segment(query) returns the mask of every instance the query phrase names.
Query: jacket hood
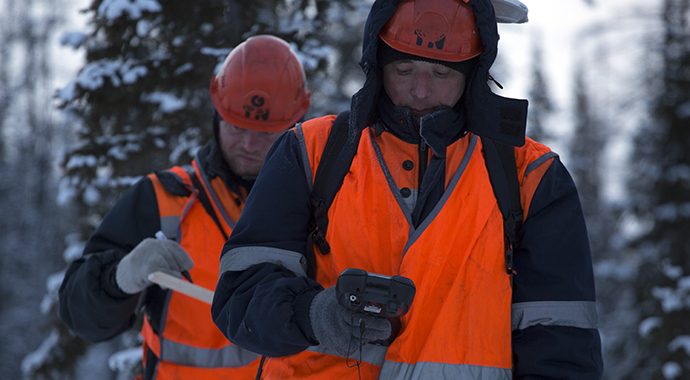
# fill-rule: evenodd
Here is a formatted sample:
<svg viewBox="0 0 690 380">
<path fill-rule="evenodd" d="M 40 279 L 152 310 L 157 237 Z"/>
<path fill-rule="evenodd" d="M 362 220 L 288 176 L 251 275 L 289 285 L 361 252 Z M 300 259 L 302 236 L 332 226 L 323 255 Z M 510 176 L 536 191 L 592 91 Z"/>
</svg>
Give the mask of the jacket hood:
<svg viewBox="0 0 690 380">
<path fill-rule="evenodd" d="M 528 101 L 521 99 L 511 99 L 494 94 L 489 86 L 489 71 L 497 57 L 498 34 L 496 16 L 491 0 L 464 0 L 471 6 L 476 17 L 476 22 L 484 48 L 474 73 L 467 80 L 464 98 L 464 105 L 468 131 L 483 137 L 515 146 L 524 146 Z M 363 87 L 352 97 L 350 118 L 351 136 L 376 121 L 376 105 L 383 86 L 381 72 L 377 63 L 378 35 L 381 29 L 396 11 L 400 0 L 375 0 L 365 25 L 363 40 L 362 56 L 360 63 L 366 77 Z"/>
</svg>

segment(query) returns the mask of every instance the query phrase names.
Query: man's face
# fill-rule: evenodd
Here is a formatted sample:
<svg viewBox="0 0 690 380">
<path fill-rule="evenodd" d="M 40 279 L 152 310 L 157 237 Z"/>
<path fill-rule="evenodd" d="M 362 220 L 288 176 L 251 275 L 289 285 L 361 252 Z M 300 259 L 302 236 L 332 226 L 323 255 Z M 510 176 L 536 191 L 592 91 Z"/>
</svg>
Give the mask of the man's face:
<svg viewBox="0 0 690 380">
<path fill-rule="evenodd" d="M 422 116 L 432 112 L 434 108 L 444 105 L 452 107 L 457 103 L 464 91 L 466 78 L 462 73 L 439 64 L 421 61 L 405 60 L 399 60 L 388 64 L 383 67 L 383 79 L 385 90 L 395 106 L 409 108 L 418 121 Z"/>
<path fill-rule="evenodd" d="M 219 144 L 226 162 L 235 174 L 242 176 L 256 176 L 262 167 L 267 153 L 273 143 L 283 132 L 271 133 L 256 131 L 233 126 L 220 119 L 219 124 Z"/>
</svg>

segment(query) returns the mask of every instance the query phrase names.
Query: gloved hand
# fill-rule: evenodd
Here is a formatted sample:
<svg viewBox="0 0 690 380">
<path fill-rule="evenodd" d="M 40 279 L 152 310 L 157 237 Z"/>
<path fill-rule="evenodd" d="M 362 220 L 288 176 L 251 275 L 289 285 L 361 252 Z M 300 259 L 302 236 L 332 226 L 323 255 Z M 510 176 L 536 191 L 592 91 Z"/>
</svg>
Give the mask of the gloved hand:
<svg viewBox="0 0 690 380">
<path fill-rule="evenodd" d="M 194 264 L 187 252 L 176 241 L 147 238 L 141 242 L 128 254 L 119 263 L 116 270 L 115 277 L 118 287 L 124 292 L 130 294 L 137 293 L 152 284 L 148 279 L 149 274 L 157 271 L 161 271 L 175 276 L 181 279 L 181 272 L 192 268 Z"/>
<path fill-rule="evenodd" d="M 355 313 L 339 304 L 336 297 L 335 285 L 326 289 L 317 294 L 312 301 L 309 312 L 310 322 L 316 338 L 320 344 L 334 351 L 343 356 L 348 356 L 356 352 L 362 345 L 372 341 L 388 339 L 391 333 L 391 323 L 386 319 L 359 313 Z"/>
</svg>

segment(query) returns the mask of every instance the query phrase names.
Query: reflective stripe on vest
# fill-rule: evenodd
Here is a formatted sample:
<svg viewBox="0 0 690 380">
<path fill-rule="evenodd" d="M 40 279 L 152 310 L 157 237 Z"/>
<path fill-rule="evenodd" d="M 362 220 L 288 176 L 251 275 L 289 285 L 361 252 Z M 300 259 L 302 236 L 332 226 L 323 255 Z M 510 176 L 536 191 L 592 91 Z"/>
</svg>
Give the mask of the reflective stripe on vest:
<svg viewBox="0 0 690 380">
<path fill-rule="evenodd" d="M 154 332 L 146 316 L 142 330 L 145 344 L 159 359 L 155 372 L 155 379 L 182 378 L 208 379 L 229 378 L 254 378 L 258 365 L 259 355 L 229 343 L 213 323 L 209 305 L 176 292 L 170 291 L 167 295 L 160 322 L 160 335 Z M 175 167 L 168 170 L 193 193 L 189 197 L 175 196 L 166 191 L 155 176 L 151 176 L 158 202 L 161 220 L 161 228 L 168 238 L 173 238 L 185 248 L 195 263 L 194 267 L 189 271 L 195 284 L 211 290 L 215 288 L 219 268 L 218 256 L 210 253 L 215 251 L 219 253 L 225 240 L 218 226 L 207 213 L 197 197 L 198 191 L 193 188 L 189 175 L 183 168 Z M 219 199 L 214 193 L 212 183 L 197 170 L 195 170 L 212 202 Z M 240 207 L 233 201 L 222 204 L 213 204 L 215 209 L 230 207 Z M 195 169 L 199 166 L 194 161 L 193 165 Z M 233 226 L 235 221 L 228 220 Z M 213 180 L 222 181 L 219 177 Z"/>
<path fill-rule="evenodd" d="M 413 365 L 405 363 L 393 362 L 388 361 L 383 365 L 378 379 L 414 380 L 429 379 L 477 379 L 508 380 L 512 380 L 512 370 L 503 368 L 496 368 L 463 364 L 455 364 L 424 362 L 418 362 Z"/>
<path fill-rule="evenodd" d="M 165 339 L 159 339 L 152 329 L 147 319 L 141 329 L 148 346 L 155 355 L 163 362 L 168 362 L 186 366 L 205 368 L 226 368 L 243 367 L 255 361 L 260 355 L 246 350 L 234 345 L 230 345 L 217 349 L 209 349 L 197 347 L 179 343 Z"/>
<path fill-rule="evenodd" d="M 187 201 L 181 214 L 174 206 L 170 209 L 164 210 L 159 206 L 161 230 L 168 239 L 172 239 L 179 243 L 181 234 L 180 225 L 180 221 L 185 217 L 196 197 L 196 191 L 193 187 L 186 171 L 180 167 L 176 167 L 165 171 L 175 176 L 176 180 L 182 184 L 191 192 L 190 199 Z"/>
<path fill-rule="evenodd" d="M 367 344 L 362 347 L 361 352 L 359 350 L 349 357 L 350 360 L 357 360 L 378 366 L 380 366 L 384 364 L 387 350 L 386 346 L 375 345 L 371 344 Z M 312 346 L 307 348 L 307 351 L 334 356 L 338 356 L 346 360 L 346 358 L 327 348 L 320 346 Z"/>
<path fill-rule="evenodd" d="M 301 154 L 302 162 L 309 162 L 309 159 L 306 148 L 306 143 L 301 123 L 297 123 L 295 127 L 295 131 L 299 144 L 301 148 Z M 313 190 L 313 184 L 314 176 L 313 178 L 311 167 L 308 165 L 304 165 L 305 177 L 309 186 L 309 192 L 311 193 Z"/>
<path fill-rule="evenodd" d="M 209 197 L 216 213 L 221 215 L 223 220 L 228 226 L 231 230 L 235 228 L 236 220 L 231 219 L 227 213 L 224 207 L 219 207 L 222 203 L 213 188 L 206 174 L 203 169 L 202 165 L 198 164 L 198 154 L 193 163 L 194 168 L 198 174 L 197 176 Z"/>
<path fill-rule="evenodd" d="M 161 355 L 160 359 L 184 365 L 208 368 L 223 367 L 241 367 L 251 363 L 259 357 L 258 354 L 251 352 L 234 345 L 224 347 L 220 349 L 206 349 L 177 343 L 164 339 L 161 343 Z"/>
<path fill-rule="evenodd" d="M 523 177 L 527 176 L 530 173 L 538 167 L 545 163 L 552 158 L 556 157 L 559 155 L 557 153 L 553 152 L 547 152 L 536 159 L 526 166 L 525 173 L 524 171 Z"/>
</svg>

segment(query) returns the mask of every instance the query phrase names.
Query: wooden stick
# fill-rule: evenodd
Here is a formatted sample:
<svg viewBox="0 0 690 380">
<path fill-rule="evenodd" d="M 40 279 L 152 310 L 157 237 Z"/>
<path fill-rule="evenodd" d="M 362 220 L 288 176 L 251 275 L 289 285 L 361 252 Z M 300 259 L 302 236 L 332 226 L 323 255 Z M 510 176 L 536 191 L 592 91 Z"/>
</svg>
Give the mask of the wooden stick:
<svg viewBox="0 0 690 380">
<path fill-rule="evenodd" d="M 209 304 L 212 304 L 213 296 L 213 292 L 205 288 L 185 281 L 176 277 L 160 271 L 157 271 L 149 274 L 148 279 L 152 282 L 164 287 L 168 288 L 186 295 Z"/>
</svg>

